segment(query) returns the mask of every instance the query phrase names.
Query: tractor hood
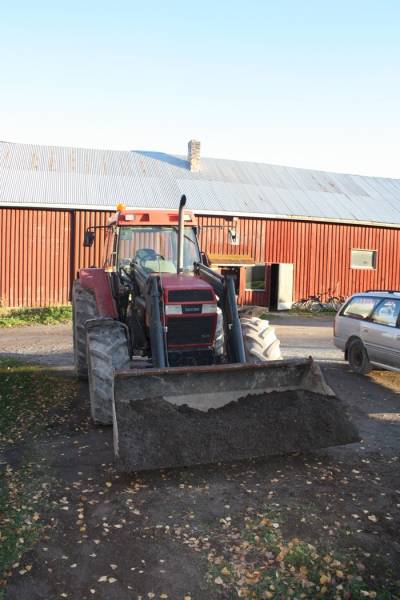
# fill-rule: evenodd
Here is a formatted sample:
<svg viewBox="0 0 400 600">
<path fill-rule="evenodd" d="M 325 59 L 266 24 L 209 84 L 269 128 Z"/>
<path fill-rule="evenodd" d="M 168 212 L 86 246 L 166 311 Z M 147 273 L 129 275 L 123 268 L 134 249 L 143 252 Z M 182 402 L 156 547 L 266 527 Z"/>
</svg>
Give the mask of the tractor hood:
<svg viewBox="0 0 400 600">
<path fill-rule="evenodd" d="M 210 285 L 200 278 L 191 274 L 161 274 L 160 278 L 162 287 L 164 292 L 164 301 L 169 304 L 171 303 L 194 302 L 210 302 L 215 303 L 216 299 L 214 291 L 211 285 Z"/>
</svg>

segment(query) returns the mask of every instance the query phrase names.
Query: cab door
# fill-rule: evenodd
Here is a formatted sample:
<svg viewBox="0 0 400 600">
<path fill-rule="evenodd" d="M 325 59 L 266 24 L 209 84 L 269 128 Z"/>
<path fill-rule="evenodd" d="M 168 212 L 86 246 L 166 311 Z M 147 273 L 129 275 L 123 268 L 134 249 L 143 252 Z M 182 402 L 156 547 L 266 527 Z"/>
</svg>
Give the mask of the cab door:
<svg viewBox="0 0 400 600">
<path fill-rule="evenodd" d="M 367 350 L 370 360 L 378 363 L 400 369 L 400 300 L 388 298 L 381 301 L 374 310 L 368 321 L 361 324 L 361 335 Z"/>
<path fill-rule="evenodd" d="M 115 270 L 116 260 L 116 249 L 117 241 L 116 228 L 112 226 L 108 226 L 106 230 L 104 247 L 103 252 L 103 268 L 108 271 L 112 271 Z"/>
</svg>

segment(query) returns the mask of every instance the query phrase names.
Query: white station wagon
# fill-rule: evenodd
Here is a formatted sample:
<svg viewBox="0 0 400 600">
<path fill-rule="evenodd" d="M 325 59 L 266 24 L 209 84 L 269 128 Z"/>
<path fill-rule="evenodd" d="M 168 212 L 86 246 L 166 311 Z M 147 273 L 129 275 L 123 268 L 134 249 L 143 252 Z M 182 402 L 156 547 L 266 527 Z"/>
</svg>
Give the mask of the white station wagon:
<svg viewBox="0 0 400 600">
<path fill-rule="evenodd" d="M 344 351 L 346 360 L 348 360 L 353 370 L 358 373 L 366 373 L 375 368 L 382 368 L 400 372 L 400 291 L 368 291 L 352 295 L 343 306 L 336 317 L 334 327 L 334 342 L 337 347 Z"/>
</svg>

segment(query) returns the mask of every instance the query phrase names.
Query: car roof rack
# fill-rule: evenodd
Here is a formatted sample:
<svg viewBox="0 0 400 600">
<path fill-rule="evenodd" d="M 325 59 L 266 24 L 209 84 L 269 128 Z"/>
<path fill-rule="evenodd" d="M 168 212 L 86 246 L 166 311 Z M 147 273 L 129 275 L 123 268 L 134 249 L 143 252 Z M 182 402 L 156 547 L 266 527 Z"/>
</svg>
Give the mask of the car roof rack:
<svg viewBox="0 0 400 600">
<path fill-rule="evenodd" d="M 385 293 L 396 294 L 400 294 L 400 290 L 392 290 L 374 289 L 369 289 L 364 293 Z"/>
</svg>

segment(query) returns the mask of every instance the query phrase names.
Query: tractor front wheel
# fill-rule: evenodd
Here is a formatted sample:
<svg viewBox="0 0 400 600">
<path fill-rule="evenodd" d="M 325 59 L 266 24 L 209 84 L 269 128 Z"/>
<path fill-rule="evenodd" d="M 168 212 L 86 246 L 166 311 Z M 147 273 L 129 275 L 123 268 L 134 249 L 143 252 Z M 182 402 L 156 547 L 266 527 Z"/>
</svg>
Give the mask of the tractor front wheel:
<svg viewBox="0 0 400 600">
<path fill-rule="evenodd" d="M 121 322 L 108 318 L 89 320 L 86 326 L 87 334 L 87 349 L 90 403 L 91 416 L 95 424 L 108 425 L 113 424 L 114 370 L 126 368 L 130 365 L 130 358 L 128 346 L 127 329 Z"/>
</svg>

